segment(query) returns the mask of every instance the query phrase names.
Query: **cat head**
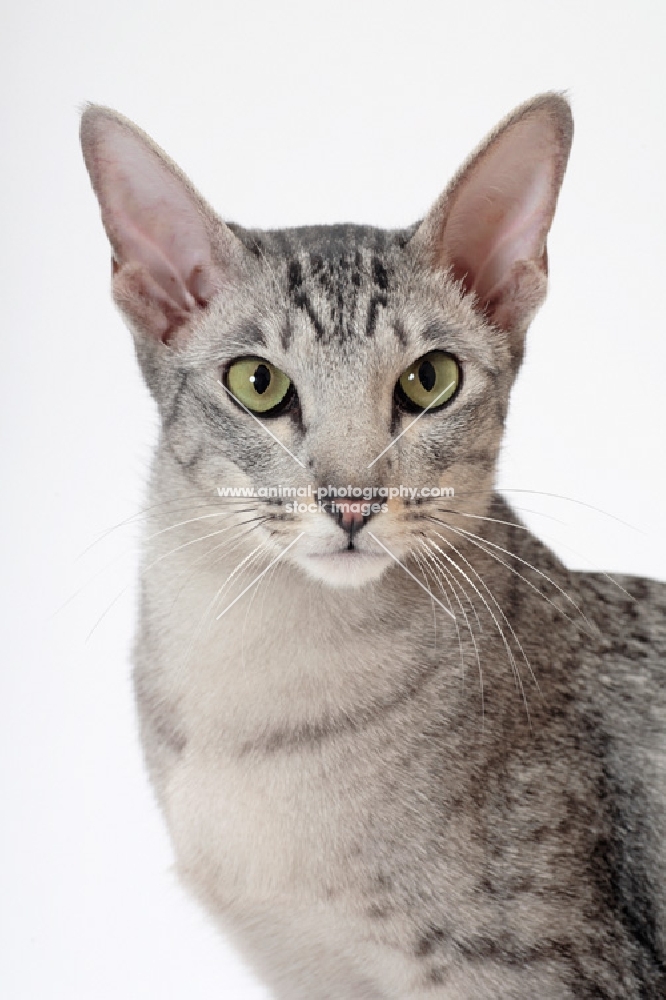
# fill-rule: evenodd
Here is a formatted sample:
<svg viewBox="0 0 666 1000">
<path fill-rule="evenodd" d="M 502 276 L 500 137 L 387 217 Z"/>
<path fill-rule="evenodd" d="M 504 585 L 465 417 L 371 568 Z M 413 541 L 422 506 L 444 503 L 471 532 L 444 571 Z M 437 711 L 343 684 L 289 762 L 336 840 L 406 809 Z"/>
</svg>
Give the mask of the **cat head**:
<svg viewBox="0 0 666 1000">
<path fill-rule="evenodd" d="M 258 232 L 222 222 L 165 154 L 133 124 L 109 109 L 91 105 L 83 114 L 81 136 L 84 155 L 113 253 L 113 294 L 134 335 L 138 358 L 162 417 L 158 457 L 160 501 L 194 493 L 228 505 L 229 514 L 245 524 L 254 511 L 270 557 L 283 553 L 313 577 L 334 585 L 358 585 L 377 580 L 394 559 L 404 562 L 417 553 L 426 520 L 443 516 L 465 529 L 488 508 L 511 385 L 521 361 L 526 329 L 545 296 L 547 280 L 546 242 L 570 148 L 573 125 L 568 104 L 560 95 L 544 94 L 523 105 L 504 120 L 468 160 L 422 222 L 402 232 L 347 225 Z M 228 491 L 241 488 L 258 494 L 235 508 Z"/>
</svg>

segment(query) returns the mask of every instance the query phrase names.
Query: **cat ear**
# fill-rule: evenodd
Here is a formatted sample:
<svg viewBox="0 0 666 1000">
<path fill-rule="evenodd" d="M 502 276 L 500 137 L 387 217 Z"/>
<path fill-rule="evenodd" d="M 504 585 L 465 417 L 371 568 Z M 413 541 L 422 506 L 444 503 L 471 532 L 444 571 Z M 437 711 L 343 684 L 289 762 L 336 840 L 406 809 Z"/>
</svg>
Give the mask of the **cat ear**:
<svg viewBox="0 0 666 1000">
<path fill-rule="evenodd" d="M 518 343 L 546 293 L 547 279 L 546 239 L 552 220 L 571 145 L 573 126 L 570 108 L 566 100 L 558 94 L 548 93 L 535 98 L 517 109 L 503 121 L 466 163 L 421 225 L 416 234 L 436 268 L 447 270 L 466 292 L 474 293 L 477 305 L 494 324 L 510 333 Z"/>
<path fill-rule="evenodd" d="M 138 330 L 164 342 L 208 304 L 223 282 L 225 268 L 240 251 L 240 242 L 214 214 L 180 171 L 156 145 L 132 123 L 112 110 L 90 105 L 82 115 L 81 140 L 84 158 L 101 210 L 102 220 L 113 250 L 113 283 L 115 300 Z"/>
</svg>

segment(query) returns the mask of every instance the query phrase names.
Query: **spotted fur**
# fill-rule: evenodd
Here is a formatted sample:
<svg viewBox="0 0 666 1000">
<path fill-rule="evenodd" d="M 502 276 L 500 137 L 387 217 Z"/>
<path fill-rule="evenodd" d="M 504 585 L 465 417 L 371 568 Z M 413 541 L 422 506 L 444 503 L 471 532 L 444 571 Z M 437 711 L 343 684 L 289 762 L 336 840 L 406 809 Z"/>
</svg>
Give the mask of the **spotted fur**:
<svg viewBox="0 0 666 1000">
<path fill-rule="evenodd" d="M 666 992 L 666 586 L 649 581 L 569 572 L 494 491 L 495 465 L 526 327 L 545 290 L 545 242 L 570 141 L 569 109 L 558 95 L 545 95 L 513 113 L 462 171 L 422 224 L 395 233 L 351 225 L 259 232 L 220 222 L 174 166 L 134 126 L 105 109 L 89 109 L 83 122 L 84 151 L 115 255 L 115 295 L 134 333 L 139 361 L 161 415 L 161 434 L 153 465 L 143 563 L 134 679 L 146 760 L 172 838 L 179 874 L 280 1000 L 656 1000 Z M 349 535 L 325 510 L 294 514 L 283 497 L 219 498 L 217 486 L 367 484 L 453 484 L 456 499 L 397 499 Z M 263 357 L 288 374 L 296 388 L 295 403 L 275 419 L 255 420 L 224 391 L 224 373 L 234 358 Z M 544 220 L 522 219 L 534 248 L 509 262 L 504 238 L 486 245 L 477 218 L 504 183 L 513 202 L 489 226 L 520 211 L 512 178 L 533 155 Z M 450 405 L 415 420 L 400 407 L 395 381 L 414 360 L 437 348 L 458 358 L 463 384 Z M 153 176 L 144 213 L 125 193 L 146 174 Z M 502 167 L 479 200 L 494 155 Z M 137 214 L 131 234 L 122 229 L 128 210 Z M 158 214 L 150 197 L 162 191 Z"/>
</svg>

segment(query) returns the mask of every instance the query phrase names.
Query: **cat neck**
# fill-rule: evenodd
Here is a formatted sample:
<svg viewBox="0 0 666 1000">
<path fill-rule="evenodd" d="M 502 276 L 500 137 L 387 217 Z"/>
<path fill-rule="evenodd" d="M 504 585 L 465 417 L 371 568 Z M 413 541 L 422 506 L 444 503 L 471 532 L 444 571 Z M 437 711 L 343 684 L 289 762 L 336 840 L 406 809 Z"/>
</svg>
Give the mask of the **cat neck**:
<svg viewBox="0 0 666 1000">
<path fill-rule="evenodd" d="M 456 538 L 456 570 L 442 559 L 448 574 L 429 573 L 415 561 L 391 565 L 380 580 L 357 589 L 333 588 L 308 578 L 302 569 L 283 559 L 245 591 L 259 573 L 246 573 L 232 589 L 223 585 L 243 556 L 232 553 L 205 569 L 189 539 L 170 540 L 169 545 L 182 548 L 144 574 L 144 629 L 138 645 L 139 659 L 158 664 L 165 700 L 180 704 L 201 741 L 226 742 L 233 751 L 262 742 L 281 747 L 310 735 L 313 739 L 378 718 L 437 685 L 437 701 L 453 716 L 460 711 L 478 718 L 480 710 L 478 685 L 461 686 L 461 655 L 464 670 L 485 673 L 490 684 L 496 662 L 503 682 L 511 676 L 498 627 L 505 612 L 517 617 L 516 592 L 529 603 L 529 590 L 516 591 L 515 560 L 522 559 L 558 572 L 554 559 L 525 529 L 502 498 L 494 496 L 475 539 Z"/>
</svg>

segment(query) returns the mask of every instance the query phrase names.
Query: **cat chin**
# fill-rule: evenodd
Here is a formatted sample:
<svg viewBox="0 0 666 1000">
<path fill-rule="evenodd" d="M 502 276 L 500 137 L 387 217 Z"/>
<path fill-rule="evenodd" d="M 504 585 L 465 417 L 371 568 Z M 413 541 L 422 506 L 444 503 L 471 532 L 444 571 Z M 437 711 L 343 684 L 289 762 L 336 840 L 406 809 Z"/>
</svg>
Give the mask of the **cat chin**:
<svg viewBox="0 0 666 1000">
<path fill-rule="evenodd" d="M 367 584 L 378 581 L 392 562 L 389 558 L 381 554 L 342 550 L 337 552 L 321 554 L 308 554 L 297 559 L 298 564 L 311 578 L 335 588 L 359 588 Z"/>
</svg>

